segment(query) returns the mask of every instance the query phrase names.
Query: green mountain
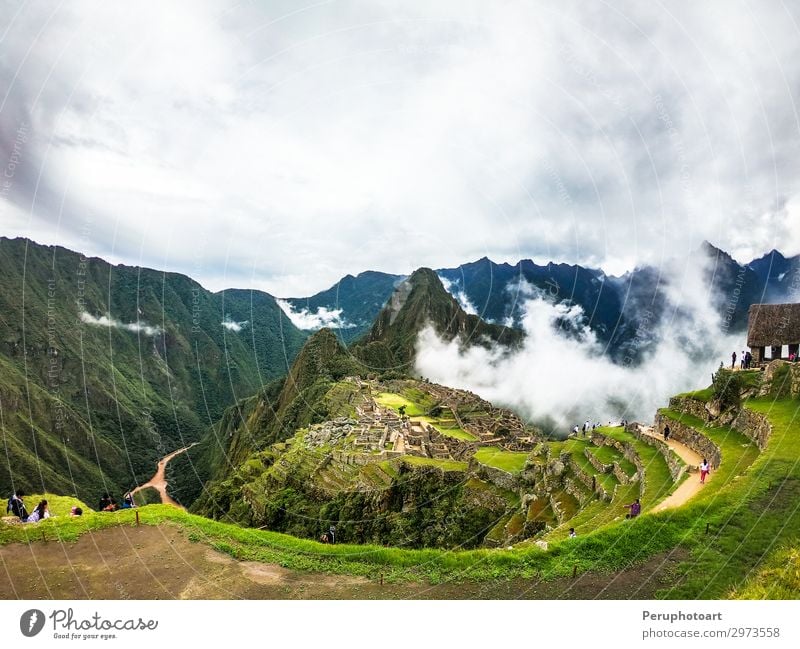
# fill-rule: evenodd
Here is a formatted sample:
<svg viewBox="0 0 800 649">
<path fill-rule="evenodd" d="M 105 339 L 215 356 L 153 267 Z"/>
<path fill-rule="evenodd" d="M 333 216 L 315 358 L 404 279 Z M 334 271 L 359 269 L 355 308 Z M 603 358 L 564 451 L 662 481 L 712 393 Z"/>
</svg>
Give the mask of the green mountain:
<svg viewBox="0 0 800 649">
<path fill-rule="evenodd" d="M 218 421 L 228 406 L 285 373 L 307 336 L 291 323 L 270 295 L 256 291 L 209 292 L 186 275 L 112 264 L 59 247 L 39 245 L 29 240 L 1 238 L 0 243 L 0 409 L 5 460 L 0 466 L 0 489 L 7 493 L 13 488 L 71 494 L 93 501 L 102 490 L 118 494 L 151 476 L 157 459 L 174 449 L 199 439 L 209 424 Z"/>
<path fill-rule="evenodd" d="M 519 343 L 523 335 L 521 331 L 484 322 L 480 317 L 466 313 L 453 296 L 446 291 L 440 279 L 432 269 L 421 268 L 399 284 L 387 303 L 378 315 L 370 331 L 354 347 L 354 354 L 358 355 L 371 371 L 381 373 L 391 371 L 401 374 L 412 372 L 416 341 L 420 332 L 429 324 L 442 337 L 448 340 L 458 339 L 465 345 L 495 342 L 511 345 Z"/>
<path fill-rule="evenodd" d="M 344 343 L 353 342 L 365 334 L 370 328 L 377 314 L 385 304 L 387 299 L 403 276 L 373 271 L 366 271 L 354 276 L 348 274 L 330 288 L 307 298 L 289 298 L 285 300 L 296 310 L 317 314 L 323 309 L 328 312 L 341 311 L 340 326 L 330 325 Z"/>
</svg>

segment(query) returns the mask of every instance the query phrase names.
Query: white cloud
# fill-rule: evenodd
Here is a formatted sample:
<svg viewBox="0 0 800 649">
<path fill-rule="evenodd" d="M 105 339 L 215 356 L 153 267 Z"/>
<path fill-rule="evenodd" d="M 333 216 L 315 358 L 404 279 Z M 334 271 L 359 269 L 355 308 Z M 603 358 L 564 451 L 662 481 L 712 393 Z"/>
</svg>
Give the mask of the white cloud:
<svg viewBox="0 0 800 649">
<path fill-rule="evenodd" d="M 0 216 L 5 235 L 29 235 L 116 260 L 187 272 L 211 288 L 256 287 L 281 295 L 307 295 L 334 283 L 345 274 L 371 269 L 407 274 L 419 266 L 448 267 L 481 257 L 513 262 L 526 257 L 601 266 L 616 273 L 643 261 L 659 265 L 667 252 L 694 249 L 703 238 L 733 252 L 742 262 L 774 247 L 800 253 L 794 222 L 800 191 L 796 100 L 800 83 L 795 6 L 776 4 L 758 11 L 720 0 L 671 6 L 630 1 L 591 7 L 580 1 L 517 2 L 345 0 L 294 10 L 281 3 L 172 2 L 154 19 L 149 7 L 135 3 L 92 3 L 76 0 L 53 10 L 31 3 L 0 18 L 3 46 L 0 85 L 8 90 L 0 122 L 0 166 L 20 121 L 28 122 L 30 136 L 6 200 L 29 213 L 27 218 Z"/>
<path fill-rule="evenodd" d="M 326 327 L 342 329 L 351 328 L 356 325 L 346 322 L 342 316 L 343 309 L 329 309 L 325 307 L 319 307 L 316 312 L 311 313 L 309 309 L 305 308 L 297 310 L 288 301 L 276 298 L 276 302 L 295 326 L 303 330 L 316 330 Z"/>
<path fill-rule="evenodd" d="M 80 320 L 85 323 L 94 326 L 113 328 L 136 333 L 141 333 L 147 336 L 155 336 L 162 334 L 162 329 L 158 326 L 152 326 L 140 321 L 129 323 L 124 323 L 108 315 L 94 316 L 85 311 L 80 313 Z"/>
<path fill-rule="evenodd" d="M 580 307 L 553 303 L 542 293 L 529 295 L 524 303 L 522 325 L 527 335 L 522 348 L 511 354 L 505 348 L 473 346 L 464 351 L 457 340 L 445 343 L 430 327 L 421 333 L 417 345 L 417 369 L 420 374 L 436 382 L 469 389 L 494 402 L 512 407 L 558 434 L 565 434 L 574 425 L 587 419 L 604 423 L 622 419 L 651 421 L 658 407 L 662 407 L 673 394 L 706 386 L 721 360 L 728 361 L 732 350 L 740 350 L 743 343 L 740 336 L 725 336 L 719 314 L 709 307 L 704 283 L 694 278 L 703 276 L 697 255 L 688 269 L 672 265 L 668 291 L 670 307 L 661 323 L 643 316 L 639 337 L 644 342 L 655 336 L 659 343 L 639 367 L 614 364 L 604 353 L 604 348 L 588 326 L 586 315 Z M 571 337 L 560 334 L 556 324 L 570 323 Z"/>
<path fill-rule="evenodd" d="M 478 314 L 477 310 L 470 300 L 465 291 L 459 287 L 457 283 L 451 281 L 445 277 L 440 276 L 439 278 L 447 292 L 451 294 L 457 301 L 461 307 L 466 313 L 476 315 Z"/>
<path fill-rule="evenodd" d="M 246 327 L 249 321 L 235 321 L 229 317 L 227 314 L 221 323 L 224 329 L 235 332 L 239 332 L 245 327 Z"/>
</svg>

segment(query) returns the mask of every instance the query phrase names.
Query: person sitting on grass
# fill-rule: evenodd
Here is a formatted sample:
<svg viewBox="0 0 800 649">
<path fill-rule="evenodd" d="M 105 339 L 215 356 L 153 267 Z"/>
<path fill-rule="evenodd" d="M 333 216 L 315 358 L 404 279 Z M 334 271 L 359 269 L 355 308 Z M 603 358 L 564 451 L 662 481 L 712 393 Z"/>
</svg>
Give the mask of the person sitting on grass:
<svg viewBox="0 0 800 649">
<path fill-rule="evenodd" d="M 26 522 L 31 523 L 35 523 L 50 517 L 47 500 L 42 499 L 33 511 L 28 517 Z"/>
<path fill-rule="evenodd" d="M 577 535 L 576 534 L 574 526 L 569 529 L 569 538 L 576 538 Z"/>
<path fill-rule="evenodd" d="M 639 497 L 634 502 L 628 505 L 625 505 L 625 507 L 630 509 L 630 512 L 625 517 L 631 519 L 636 517 L 640 514 L 641 510 L 641 506 Z"/>
<path fill-rule="evenodd" d="M 82 508 L 78 506 L 73 506 L 70 512 L 70 516 L 75 517 L 77 517 L 82 516 L 83 512 Z"/>
<path fill-rule="evenodd" d="M 134 503 L 133 498 L 130 492 L 129 492 L 124 495 L 122 504 L 120 509 L 127 509 L 135 507 Z"/>
<path fill-rule="evenodd" d="M 26 522 L 28 515 L 23 499 L 25 491 L 19 490 L 13 493 L 7 504 L 7 513 L 11 513 L 19 518 L 22 522 Z"/>
</svg>

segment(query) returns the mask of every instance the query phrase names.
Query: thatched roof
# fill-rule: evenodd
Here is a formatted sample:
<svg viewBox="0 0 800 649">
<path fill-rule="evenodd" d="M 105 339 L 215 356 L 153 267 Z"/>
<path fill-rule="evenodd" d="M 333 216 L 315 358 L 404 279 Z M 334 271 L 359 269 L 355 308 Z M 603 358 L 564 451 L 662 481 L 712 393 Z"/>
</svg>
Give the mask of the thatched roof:
<svg viewBox="0 0 800 649">
<path fill-rule="evenodd" d="M 747 344 L 751 347 L 759 347 L 763 346 L 796 344 L 800 343 L 800 304 L 755 304 L 750 306 L 749 312 L 748 335 Z"/>
</svg>

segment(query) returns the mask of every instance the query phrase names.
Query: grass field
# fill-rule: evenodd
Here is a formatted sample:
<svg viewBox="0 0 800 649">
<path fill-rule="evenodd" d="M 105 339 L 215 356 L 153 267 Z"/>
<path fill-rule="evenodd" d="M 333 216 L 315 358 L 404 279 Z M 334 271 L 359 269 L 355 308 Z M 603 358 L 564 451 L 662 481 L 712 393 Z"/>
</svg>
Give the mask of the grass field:
<svg viewBox="0 0 800 649">
<path fill-rule="evenodd" d="M 487 466 L 497 468 L 510 473 L 519 473 L 524 467 L 528 457 L 529 453 L 505 451 L 497 447 L 481 447 L 476 452 L 474 456 L 476 461 Z"/>
<path fill-rule="evenodd" d="M 400 407 L 405 406 L 405 414 L 410 417 L 425 415 L 426 411 L 421 405 L 395 393 L 380 393 L 375 396 L 375 401 L 380 405 L 398 411 Z"/>
<path fill-rule="evenodd" d="M 446 420 L 438 419 L 427 416 L 414 416 L 410 418 L 413 421 L 422 422 L 432 426 L 443 435 L 464 441 L 477 441 L 477 437 L 457 426 L 453 420 Z"/>
</svg>

